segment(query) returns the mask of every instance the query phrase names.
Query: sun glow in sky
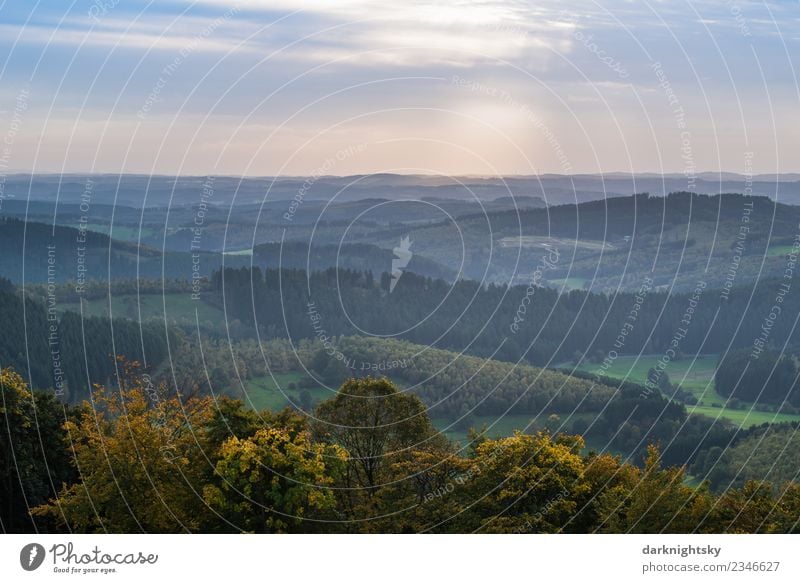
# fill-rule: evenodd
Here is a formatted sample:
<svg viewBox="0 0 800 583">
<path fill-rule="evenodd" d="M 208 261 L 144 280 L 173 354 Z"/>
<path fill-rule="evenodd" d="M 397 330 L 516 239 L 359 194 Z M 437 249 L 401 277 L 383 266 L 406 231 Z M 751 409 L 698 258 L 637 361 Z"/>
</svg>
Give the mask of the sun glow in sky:
<svg viewBox="0 0 800 583">
<path fill-rule="evenodd" d="M 334 174 L 405 172 L 456 174 L 517 174 L 630 171 L 682 172 L 687 169 L 769 173 L 800 171 L 800 89 L 796 67 L 800 53 L 800 21 L 797 2 L 716 1 L 660 2 L 457 1 L 275 0 L 230 2 L 50 1 L 36 3 L 14 0 L 0 7 L 0 130 L 6 138 L 6 170 L 62 172 L 123 172 L 181 174 L 307 175 L 334 156 Z"/>
</svg>

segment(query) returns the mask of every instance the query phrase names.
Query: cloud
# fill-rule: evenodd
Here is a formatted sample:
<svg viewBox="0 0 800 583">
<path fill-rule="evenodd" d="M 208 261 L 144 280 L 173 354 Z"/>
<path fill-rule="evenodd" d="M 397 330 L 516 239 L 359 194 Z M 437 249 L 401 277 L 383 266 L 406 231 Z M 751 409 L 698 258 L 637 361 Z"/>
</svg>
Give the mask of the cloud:
<svg viewBox="0 0 800 583">
<path fill-rule="evenodd" d="M 83 30 L 65 27 L 54 29 L 33 25 L 22 27 L 15 25 L 0 24 L 0 36 L 15 36 L 20 33 L 18 42 L 40 45 L 67 45 L 74 46 L 83 45 L 101 47 L 112 47 L 116 46 L 121 48 L 165 50 L 178 52 L 189 46 L 193 47 L 192 51 L 205 52 L 226 52 L 236 48 L 236 43 L 228 40 L 216 38 L 201 38 L 196 35 L 190 36 L 171 34 L 154 34 L 140 31 L 126 32 L 111 30 Z"/>
<path fill-rule="evenodd" d="M 97 147 L 103 169 L 114 170 L 126 164 L 126 136 L 137 127 L 131 120 L 162 76 L 164 86 L 128 158 L 142 171 L 153 165 L 167 173 L 186 151 L 193 171 L 210 165 L 221 148 L 229 153 L 220 171 L 242 172 L 241 163 L 279 126 L 257 165 L 259 173 L 275 172 L 274 161 L 324 128 L 354 117 L 340 131 L 328 133 L 298 155 L 290 170 L 300 173 L 341 144 L 361 143 L 377 136 L 453 140 L 489 159 L 499 158 L 503 171 L 516 171 L 515 153 L 487 127 L 467 123 L 458 114 L 469 114 L 503 130 L 527 152 L 547 160 L 549 149 L 512 104 L 451 84 L 454 75 L 499 89 L 536 111 L 559 136 L 576 169 L 592 171 L 597 155 L 605 167 L 623 167 L 626 143 L 631 143 L 639 165 L 651 169 L 660 165 L 682 167 L 673 143 L 677 131 L 673 114 L 650 64 L 660 61 L 691 120 L 696 147 L 707 146 L 709 160 L 730 159 L 732 168 L 740 167 L 739 141 L 745 116 L 751 142 L 767 146 L 779 140 L 781 167 L 799 148 L 789 122 L 772 127 L 766 93 L 777 119 L 795 119 L 797 97 L 792 54 L 800 27 L 794 4 L 698 0 L 688 5 L 605 0 L 600 3 L 547 0 L 198 0 L 163 2 L 121 1 L 97 19 L 88 18 L 87 7 L 54 2 L 0 7 L 0 41 L 8 55 L 0 96 L 11 96 L 29 81 L 35 93 L 25 126 L 32 132 L 16 141 L 15 158 L 22 167 L 26 157 L 60 168 L 66 141 L 74 130 L 79 147 L 70 151 L 69 167 L 87 168 Z M 405 167 L 435 159 L 452 172 L 472 166 L 438 147 L 398 142 L 360 157 L 349 170 L 365 171 L 400 161 Z M 173 143 L 154 160 L 152 143 L 175 119 Z M 36 115 L 48 114 L 48 140 L 37 159 Z M 718 143 L 713 128 L 701 124 L 713 117 L 717 127 L 735 128 Z M 108 138 L 98 137 L 104 126 L 86 121 L 108 119 L 113 106 Z M 611 132 L 624 132 L 616 145 L 588 149 L 587 144 L 609 144 Z M 203 138 L 190 146 L 186 141 L 202 121 Z M 180 55 L 180 67 L 164 75 Z M 768 171 L 770 163 L 765 153 L 759 160 Z M 242 123 L 240 135 L 225 134 Z M 219 21 L 234 6 L 237 11 Z"/>
<path fill-rule="evenodd" d="M 301 10 L 297 10 L 297 3 L 283 0 L 264 2 L 252 0 L 239 3 L 243 11 L 258 10 L 274 14 L 288 14 L 284 26 L 294 32 L 293 40 L 308 35 L 308 40 L 282 53 L 283 58 L 316 62 L 354 57 L 348 66 L 384 64 L 398 66 L 424 66 L 434 64 L 465 66 L 488 60 L 530 61 L 535 54 L 541 62 L 549 50 L 565 50 L 566 31 L 554 23 L 547 10 L 536 8 L 531 3 L 498 1 L 468 2 L 457 1 L 421 2 L 416 0 L 379 2 L 358 0 L 320 1 L 303 2 Z M 223 6 L 227 3 L 216 0 L 200 0 L 206 5 Z"/>
</svg>

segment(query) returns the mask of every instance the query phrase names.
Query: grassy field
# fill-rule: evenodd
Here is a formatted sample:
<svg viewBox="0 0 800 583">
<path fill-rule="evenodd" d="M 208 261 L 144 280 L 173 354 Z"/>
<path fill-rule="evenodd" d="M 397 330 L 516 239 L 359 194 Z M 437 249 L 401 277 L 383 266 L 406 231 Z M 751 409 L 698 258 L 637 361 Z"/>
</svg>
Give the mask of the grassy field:
<svg viewBox="0 0 800 583">
<path fill-rule="evenodd" d="M 575 290 L 583 290 L 588 280 L 584 278 L 576 277 L 548 280 L 547 283 L 552 286 L 559 288 L 564 287 L 566 291 Z"/>
<path fill-rule="evenodd" d="M 717 355 L 701 355 L 696 357 L 688 356 L 681 360 L 671 361 L 665 369 L 672 384 L 680 386 L 684 391 L 689 392 L 697 398 L 699 403 L 709 406 L 715 403 L 721 405 L 725 403 L 725 398 L 717 394 L 714 390 L 713 379 L 717 361 Z M 637 383 L 644 384 L 649 370 L 656 365 L 662 355 L 619 356 L 605 372 L 606 376 L 617 379 L 624 379 Z M 598 364 L 584 362 L 576 369 L 583 372 L 592 373 L 598 369 Z M 565 364 L 558 368 L 572 370 L 571 365 Z"/>
<path fill-rule="evenodd" d="M 743 428 L 746 428 L 752 425 L 759 425 L 765 423 L 776 423 L 796 421 L 800 421 L 800 415 L 749 410 L 749 404 L 746 409 L 735 410 L 730 408 L 719 408 L 707 406 L 686 407 L 688 411 L 693 414 L 699 414 L 714 418 L 727 419 Z"/>
<path fill-rule="evenodd" d="M 783 256 L 792 253 L 793 249 L 792 245 L 777 245 L 773 246 L 770 246 L 767 251 L 767 255 L 771 257 L 778 256 Z"/>
<path fill-rule="evenodd" d="M 778 414 L 760 411 L 748 411 L 752 403 L 743 403 L 745 409 L 733 409 L 725 407 L 726 399 L 714 390 L 714 373 L 717 361 L 717 355 L 700 355 L 696 357 L 688 356 L 678 361 L 671 361 L 666 369 L 671 383 L 692 394 L 698 401 L 698 406 L 687 406 L 687 410 L 691 413 L 722 419 L 726 419 L 742 427 L 769 422 L 800 421 L 800 415 Z M 646 381 L 648 370 L 656 364 L 662 355 L 619 356 L 604 374 L 610 378 L 623 379 L 642 384 Z M 588 372 L 597 371 L 598 365 L 590 363 L 582 363 L 577 370 Z M 572 365 L 564 364 L 558 368 L 572 370 Z"/>
<path fill-rule="evenodd" d="M 108 316 L 134 319 L 138 320 L 140 309 L 142 320 L 155 319 L 163 320 L 166 314 L 167 321 L 183 325 L 195 325 L 196 312 L 202 325 L 205 322 L 211 322 L 217 325 L 224 323 L 224 314 L 221 310 L 202 301 L 192 300 L 188 293 L 142 295 L 138 298 L 134 295 L 125 295 L 112 297 L 110 309 L 108 300 L 104 298 L 89 300 L 84 302 L 83 313 L 88 316 Z M 79 303 L 65 303 L 58 306 L 59 311 L 80 311 Z"/>
<path fill-rule="evenodd" d="M 278 374 L 250 379 L 245 382 L 245 394 L 242 393 L 241 387 L 232 388 L 229 392 L 232 396 L 244 400 L 249 406 L 258 411 L 265 410 L 278 411 L 290 406 L 292 402 L 299 405 L 301 389 L 289 389 L 289 383 L 297 384 L 305 375 L 299 372 L 289 372 L 291 373 Z M 328 399 L 334 395 L 332 391 L 322 387 L 306 388 L 311 395 L 315 405 L 320 401 Z"/>
<path fill-rule="evenodd" d="M 253 378 L 246 381 L 245 386 L 246 396 L 242 391 L 240 386 L 233 387 L 227 392 L 232 396 L 243 400 L 254 409 L 260 411 L 266 409 L 273 411 L 279 411 L 290 405 L 289 397 L 293 403 L 299 404 L 301 388 L 289 389 L 289 383 L 300 384 L 300 380 L 308 376 L 303 372 L 293 372 Z M 335 395 L 334 391 L 323 386 L 305 387 L 310 393 L 315 405 L 324 400 L 330 399 Z M 392 380 L 400 390 L 405 388 L 404 383 Z"/>
<path fill-rule="evenodd" d="M 562 422 L 566 421 L 560 431 L 569 432 L 571 425 L 577 418 L 581 417 L 590 422 L 591 415 L 573 415 L 567 419 L 565 415 L 558 421 L 548 421 L 548 415 L 540 415 L 530 427 L 525 427 L 534 419 L 532 415 L 520 414 L 500 416 L 477 416 L 472 418 L 471 425 L 477 429 L 482 428 L 485 424 L 488 429 L 487 435 L 493 438 L 510 436 L 517 430 L 530 433 L 547 428 L 557 431 Z M 451 440 L 466 443 L 467 439 L 467 430 L 448 428 L 452 422 L 446 419 L 432 419 L 433 425 Z"/>
</svg>

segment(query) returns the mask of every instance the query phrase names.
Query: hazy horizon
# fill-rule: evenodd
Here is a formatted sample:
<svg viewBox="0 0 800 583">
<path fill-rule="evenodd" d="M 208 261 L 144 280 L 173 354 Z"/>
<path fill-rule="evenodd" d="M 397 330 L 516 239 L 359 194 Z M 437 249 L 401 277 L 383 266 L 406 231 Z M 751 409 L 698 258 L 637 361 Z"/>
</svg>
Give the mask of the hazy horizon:
<svg viewBox="0 0 800 583">
<path fill-rule="evenodd" d="M 516 174 L 512 173 L 498 174 L 449 174 L 414 172 L 385 172 L 381 171 L 349 174 L 320 174 L 316 178 L 347 178 L 357 176 L 374 176 L 385 175 L 409 177 L 452 178 L 498 179 L 511 178 L 571 177 L 588 176 L 596 177 L 603 176 L 624 176 L 672 177 L 676 178 L 684 175 L 680 172 L 630 171 L 610 171 L 599 172 L 552 173 L 548 172 L 537 174 Z M 3 174 L 7 176 L 112 176 L 123 175 L 132 176 L 173 177 L 182 178 L 203 177 L 211 175 L 218 177 L 252 179 L 266 179 L 270 178 L 289 179 L 307 178 L 309 176 L 300 174 L 262 175 L 253 174 L 249 175 L 220 173 L 206 174 L 185 174 L 126 172 L 102 171 L 84 171 L 78 170 L 66 172 L 19 170 L 9 170 Z M 749 174 L 725 170 L 718 171 L 707 170 L 696 172 L 695 177 L 726 176 L 754 179 L 776 177 L 780 180 L 800 180 L 800 172 L 787 171 L 776 173 L 753 173 Z"/>
</svg>

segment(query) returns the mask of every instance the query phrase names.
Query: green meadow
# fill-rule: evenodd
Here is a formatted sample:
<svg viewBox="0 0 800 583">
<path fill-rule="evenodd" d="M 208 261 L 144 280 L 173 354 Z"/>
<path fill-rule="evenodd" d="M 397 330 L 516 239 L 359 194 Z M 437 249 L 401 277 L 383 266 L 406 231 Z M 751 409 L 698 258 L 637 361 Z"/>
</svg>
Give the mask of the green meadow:
<svg viewBox="0 0 800 583">
<path fill-rule="evenodd" d="M 83 301 L 83 314 L 87 316 L 110 316 L 116 318 L 127 318 L 137 320 L 146 320 L 155 319 L 164 320 L 181 325 L 194 325 L 197 319 L 203 324 L 208 322 L 216 324 L 224 322 L 224 315 L 223 311 L 201 300 L 192 300 L 189 293 L 176 293 L 172 294 L 152 294 L 136 296 L 130 295 L 112 296 L 110 304 L 107 298 L 100 298 Z M 81 308 L 79 303 L 59 303 L 58 308 L 60 312 L 70 311 L 79 312 Z"/>
<path fill-rule="evenodd" d="M 742 403 L 743 408 L 735 409 L 726 406 L 727 399 L 717 393 L 714 387 L 714 375 L 718 357 L 714 354 L 687 356 L 679 360 L 672 360 L 665 369 L 672 384 L 693 395 L 698 401 L 697 406 L 687 406 L 687 410 L 691 413 L 729 421 L 743 427 L 748 427 L 753 424 L 776 423 L 787 421 L 800 421 L 800 415 L 751 410 L 752 403 Z M 648 371 L 657 364 L 662 355 L 658 354 L 618 357 L 605 372 L 608 377 L 642 384 L 646 383 Z M 577 370 L 589 373 L 597 371 L 597 365 L 592 363 L 581 363 Z M 568 371 L 573 369 L 573 365 L 563 364 L 557 368 Z"/>
<path fill-rule="evenodd" d="M 244 389 L 240 386 L 231 387 L 228 392 L 231 396 L 241 399 L 256 411 L 268 410 L 278 411 L 294 404 L 300 406 L 300 393 L 305 389 L 309 392 L 315 404 L 331 397 L 336 393 L 321 386 L 299 388 L 301 381 L 306 375 L 299 372 L 284 373 L 252 378 L 244 381 Z M 290 383 L 294 383 L 293 388 L 290 388 Z"/>
</svg>

